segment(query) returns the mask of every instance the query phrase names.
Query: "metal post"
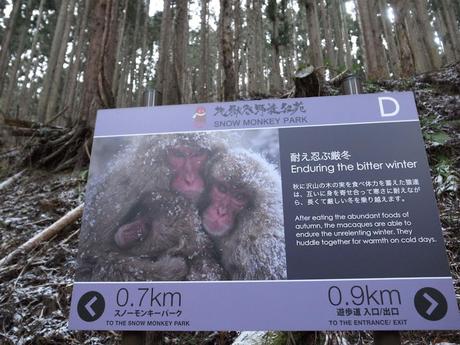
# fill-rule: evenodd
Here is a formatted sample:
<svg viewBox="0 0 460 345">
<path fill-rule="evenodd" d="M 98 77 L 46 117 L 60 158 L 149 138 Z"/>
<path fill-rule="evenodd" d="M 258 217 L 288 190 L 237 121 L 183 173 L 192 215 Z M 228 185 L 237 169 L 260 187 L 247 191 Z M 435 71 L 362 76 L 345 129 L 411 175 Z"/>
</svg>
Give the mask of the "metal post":
<svg viewBox="0 0 460 345">
<path fill-rule="evenodd" d="M 362 84 L 361 78 L 353 74 L 348 74 L 343 78 L 342 83 L 342 93 L 345 95 L 354 95 L 363 93 Z"/>
<path fill-rule="evenodd" d="M 396 331 L 377 331 L 373 332 L 374 341 L 374 345 L 401 345 L 401 341 L 400 332 Z"/>
<path fill-rule="evenodd" d="M 123 331 L 122 334 L 121 345 L 144 345 L 145 341 L 145 337 L 146 333 L 145 332 L 133 331 Z"/>
<path fill-rule="evenodd" d="M 151 107 L 159 104 L 158 103 L 157 91 L 155 89 L 151 88 L 147 88 L 144 92 L 143 97 L 143 102 L 142 106 Z"/>
<path fill-rule="evenodd" d="M 374 345 L 401 345 L 401 339 L 399 331 L 374 331 L 373 334 L 374 341 Z M 363 93 L 361 78 L 353 74 L 348 74 L 342 81 L 342 93 L 346 95 L 355 95 Z"/>
</svg>

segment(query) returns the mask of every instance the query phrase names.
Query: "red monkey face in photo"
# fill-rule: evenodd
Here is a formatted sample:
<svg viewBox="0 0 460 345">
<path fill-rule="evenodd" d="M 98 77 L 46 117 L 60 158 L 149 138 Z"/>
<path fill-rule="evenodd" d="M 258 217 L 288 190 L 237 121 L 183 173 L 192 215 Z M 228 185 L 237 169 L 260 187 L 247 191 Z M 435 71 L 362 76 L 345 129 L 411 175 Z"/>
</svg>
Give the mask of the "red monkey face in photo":
<svg viewBox="0 0 460 345">
<path fill-rule="evenodd" d="M 170 184 L 171 189 L 181 194 L 187 198 L 195 202 L 198 200 L 205 188 L 205 184 L 202 175 L 203 169 L 209 157 L 209 153 L 204 149 L 198 147 L 194 147 L 182 145 L 174 147 L 168 151 L 167 156 L 168 165 L 172 173 L 172 178 Z"/>
<path fill-rule="evenodd" d="M 240 187 L 236 187 L 226 182 L 217 181 L 211 185 L 209 196 L 209 204 L 203 213 L 202 219 L 204 229 L 211 235 L 218 236 L 222 236 L 229 232 L 234 227 L 238 214 L 248 205 L 249 197 Z"/>
</svg>

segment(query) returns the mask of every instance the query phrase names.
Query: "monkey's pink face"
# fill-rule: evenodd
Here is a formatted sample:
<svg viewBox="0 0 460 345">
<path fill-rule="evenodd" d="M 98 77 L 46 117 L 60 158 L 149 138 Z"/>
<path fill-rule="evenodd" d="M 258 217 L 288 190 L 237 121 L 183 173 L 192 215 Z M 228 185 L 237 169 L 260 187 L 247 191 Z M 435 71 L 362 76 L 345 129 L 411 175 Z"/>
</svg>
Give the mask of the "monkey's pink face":
<svg viewBox="0 0 460 345">
<path fill-rule="evenodd" d="M 209 198 L 209 206 L 204 211 L 202 216 L 203 226 L 207 233 L 214 236 L 222 236 L 229 232 L 235 225 L 236 218 L 248 203 L 249 199 L 248 195 L 240 188 L 236 188 L 225 182 L 215 182 L 211 188 Z"/>
<path fill-rule="evenodd" d="M 150 226 L 146 218 L 143 217 L 138 219 L 133 222 L 125 224 L 119 228 L 115 234 L 114 240 L 117 245 L 120 249 L 127 249 L 131 247 L 137 243 L 143 240 L 149 230 Z"/>
<path fill-rule="evenodd" d="M 169 150 L 167 157 L 168 165 L 173 175 L 170 183 L 170 187 L 187 198 L 193 201 L 197 201 L 206 187 L 202 176 L 202 171 L 209 157 L 208 152 L 205 150 L 198 147 L 181 146 L 177 146 Z"/>
</svg>

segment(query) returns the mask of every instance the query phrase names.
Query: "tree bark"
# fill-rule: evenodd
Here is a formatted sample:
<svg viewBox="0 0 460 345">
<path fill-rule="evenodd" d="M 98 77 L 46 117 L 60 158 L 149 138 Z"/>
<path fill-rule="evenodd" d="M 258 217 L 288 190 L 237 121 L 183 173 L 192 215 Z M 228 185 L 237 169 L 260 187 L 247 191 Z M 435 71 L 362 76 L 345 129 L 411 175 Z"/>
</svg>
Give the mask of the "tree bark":
<svg viewBox="0 0 460 345">
<path fill-rule="evenodd" d="M 26 13 L 25 12 L 26 22 L 22 26 L 16 56 L 13 65 L 9 74 L 7 91 L 5 97 L 4 96 L 3 110 L 5 113 L 9 113 L 9 109 L 12 101 L 14 97 L 13 96 L 14 89 L 18 87 L 17 82 L 17 75 L 21 61 L 21 57 L 24 51 L 25 43 L 25 39 L 27 34 L 29 23 L 28 18 L 29 20 L 29 7 L 31 4 L 31 0 L 29 0 L 27 4 Z"/>
<path fill-rule="evenodd" d="M 327 61 L 326 65 L 330 67 L 329 71 L 331 76 L 335 75 L 337 68 L 333 41 L 332 34 L 333 30 L 330 21 L 329 12 L 326 8 L 325 0 L 320 0 L 320 12 L 321 24 L 323 35 L 326 45 L 326 53 Z"/>
<path fill-rule="evenodd" d="M 361 34 L 362 36 L 362 44 L 364 52 L 366 71 L 367 77 L 370 79 L 379 79 L 384 78 L 386 74 L 385 72 L 386 68 L 382 64 L 380 57 L 380 55 L 384 53 L 381 48 L 383 46 L 377 33 L 377 29 L 373 20 L 374 13 L 373 12 L 373 2 L 366 0 L 356 0 Z"/>
<path fill-rule="evenodd" d="M 3 40 L 1 45 L 0 60 L 0 76 L 3 77 L 6 73 L 11 38 L 14 30 L 20 7 L 21 7 L 21 1 L 13 1 L 13 7 L 10 14 L 10 18 L 8 19 L 7 26 L 3 34 Z M 3 91 L 3 82 L 0 82 L 0 96 Z"/>
<path fill-rule="evenodd" d="M 119 27 L 119 30 L 117 42 L 116 57 L 116 61 L 113 78 L 112 83 L 112 91 L 114 95 L 117 95 L 116 97 L 118 102 L 118 88 L 120 75 L 120 69 L 122 62 L 122 55 L 123 51 L 122 51 L 124 40 L 126 23 L 127 21 L 127 16 L 129 0 L 124 0 L 123 11 L 123 15 L 121 23 Z"/>
<path fill-rule="evenodd" d="M 345 44 L 345 49 L 346 53 L 345 58 L 345 64 L 348 69 L 352 68 L 353 61 L 352 56 L 352 51 L 349 32 L 346 18 L 347 18 L 346 10 L 345 8 L 345 4 L 343 0 L 337 0 L 339 3 L 341 21 L 342 25 L 343 41 Z"/>
<path fill-rule="evenodd" d="M 170 51 L 171 41 L 169 33 L 172 26 L 172 17 L 171 0 L 163 0 L 163 11 L 161 25 L 160 41 L 159 54 L 159 60 L 157 64 L 157 82 L 156 87 L 159 93 L 158 98 L 158 104 L 162 105 L 167 98 L 166 91 L 168 87 L 168 79 L 167 81 L 169 67 L 170 63 Z"/>
<path fill-rule="evenodd" d="M 82 55 L 83 47 L 88 43 L 85 39 L 85 31 L 87 27 L 87 20 L 89 13 L 90 4 L 91 0 L 85 0 L 84 7 L 82 14 L 78 36 L 76 44 L 76 47 L 74 56 L 74 60 L 71 66 L 69 73 L 67 89 L 64 105 L 68 105 L 71 113 L 69 117 L 71 121 L 73 113 L 75 110 L 77 90 L 78 74 L 80 72 L 80 68 L 82 60 Z"/>
<path fill-rule="evenodd" d="M 423 36 L 423 29 L 419 27 L 415 12 L 414 10 L 410 15 L 408 10 L 405 20 L 406 30 L 408 32 L 409 40 L 409 44 L 411 48 L 413 57 L 414 59 L 415 69 L 417 73 L 422 73 L 430 71 L 433 67 L 431 63 L 430 59 L 426 51 L 426 48 Z M 410 8 L 413 8 L 413 2 L 408 0 Z"/>
<path fill-rule="evenodd" d="M 398 49 L 398 53 L 401 66 L 401 77 L 408 77 L 412 76 L 415 72 L 415 64 L 413 54 L 409 42 L 409 37 L 406 25 L 405 19 L 407 15 L 408 9 L 408 3 L 405 1 L 394 0 L 390 0 L 390 3 L 393 9 L 395 18 L 395 24 L 394 22 Z"/>
<path fill-rule="evenodd" d="M 458 25 L 454 11 L 452 11 L 454 1 L 448 0 L 440 0 L 439 3 L 441 5 L 443 16 L 444 22 L 446 26 L 449 38 L 455 55 L 455 59 L 460 59 L 460 37 Z"/>
<path fill-rule="evenodd" d="M 201 58 L 199 71 L 199 75 L 198 98 L 199 102 L 208 102 L 210 84 L 208 86 L 209 69 L 209 65 L 210 61 L 209 56 L 209 28 L 208 24 L 209 8 L 209 0 L 201 0 L 201 16 L 200 39 L 200 46 Z"/>
<path fill-rule="evenodd" d="M 243 31 L 242 25 L 241 0 L 234 0 L 234 24 L 235 28 L 234 39 L 234 47 L 233 56 L 235 68 L 235 89 L 236 97 L 238 98 L 240 92 L 239 88 L 240 88 L 239 78 L 241 69 L 241 59 L 240 50 L 242 43 L 242 29 Z"/>
<path fill-rule="evenodd" d="M 24 105 L 25 105 L 22 109 L 22 114 L 28 114 L 29 110 L 31 95 L 32 86 L 32 82 L 30 78 L 30 73 L 33 73 L 33 76 L 35 76 L 38 63 L 38 58 L 34 60 L 36 54 L 38 43 L 37 45 L 42 20 L 43 16 L 43 12 L 44 4 L 46 0 L 41 0 L 39 5 L 35 30 L 32 41 L 31 46 L 31 52 L 30 57 L 25 64 L 24 72 L 25 78 L 20 99 L 25 100 Z M 31 83 L 30 88 L 26 85 Z"/>
<path fill-rule="evenodd" d="M 263 43 L 265 40 L 263 36 L 262 13 L 262 0 L 247 0 L 247 4 L 248 28 L 247 32 L 248 36 L 247 43 L 248 41 L 248 91 L 250 96 L 253 96 L 263 94 L 265 90 L 263 68 L 263 60 L 264 52 Z"/>
<path fill-rule="evenodd" d="M 379 78 L 389 78 L 389 70 L 388 63 L 389 59 L 383 43 L 381 35 L 382 35 L 384 31 L 382 21 L 377 17 L 380 13 L 379 5 L 378 4 L 378 0 L 368 0 L 369 4 L 369 15 L 371 26 L 372 36 L 374 41 L 374 45 L 376 50 L 376 61 L 379 72 Z"/>
<path fill-rule="evenodd" d="M 90 10 L 89 27 L 90 44 L 89 47 L 84 81 L 83 104 L 81 118 L 81 123 L 86 124 L 89 128 L 94 128 L 95 119 L 97 110 L 101 108 L 110 108 L 115 106 L 110 83 L 112 79 L 115 60 L 116 48 L 116 36 L 117 32 L 115 11 L 117 8 L 117 0 L 98 0 L 91 2 L 92 6 Z"/>
<path fill-rule="evenodd" d="M 279 25 L 279 11 L 278 6 L 276 0 L 270 0 L 269 3 L 270 9 L 268 14 L 268 18 L 271 22 L 272 29 L 271 30 L 271 42 L 270 42 L 272 50 L 271 53 L 272 63 L 270 77 L 270 92 L 272 95 L 278 93 L 282 86 L 281 74 L 280 69 L 280 48 Z"/>
<path fill-rule="evenodd" d="M 128 107 L 133 106 L 134 99 L 134 87 L 138 88 L 136 75 L 137 77 L 136 69 L 137 65 L 137 49 L 139 41 L 141 35 L 140 30 L 140 23 L 143 5 L 143 0 L 137 0 L 136 13 L 134 29 L 132 33 L 130 44 L 130 53 L 131 60 L 129 64 L 129 80 L 128 89 L 124 97 L 126 99 L 126 103 Z"/>
<path fill-rule="evenodd" d="M 145 88 L 145 82 L 144 84 L 146 67 L 145 59 L 147 55 L 147 40 L 148 36 L 149 14 L 150 0 L 146 0 L 144 10 L 144 18 L 142 38 L 142 47 L 141 60 L 139 68 L 138 81 L 138 85 L 136 105 L 138 106 L 142 106 L 143 95 Z"/>
<path fill-rule="evenodd" d="M 388 54 L 390 62 L 389 65 L 394 77 L 399 77 L 401 73 L 401 68 L 400 61 L 398 55 L 398 50 L 395 39 L 395 34 L 392 29 L 391 23 L 388 17 L 387 12 L 387 0 L 377 0 L 379 5 L 383 30 L 386 41 L 388 45 Z"/>
<path fill-rule="evenodd" d="M 231 26 L 232 10 L 232 6 L 229 0 L 220 0 L 220 12 L 222 25 L 221 38 L 221 45 L 222 59 L 224 72 L 223 89 L 224 101 L 232 101 L 236 99 L 236 90 L 235 71 L 233 59 L 233 34 Z"/>
<path fill-rule="evenodd" d="M 441 64 L 444 64 L 455 61 L 455 56 L 452 44 L 445 25 L 441 11 L 438 3 L 436 10 L 435 20 L 434 23 L 434 27 L 438 34 L 443 46 L 443 54 L 441 57 Z"/>
<path fill-rule="evenodd" d="M 70 0 L 65 18 L 65 25 L 58 54 L 58 58 L 56 62 L 56 66 L 53 74 L 53 78 L 52 83 L 50 89 L 50 94 L 47 106 L 46 119 L 48 119 L 55 114 L 56 108 L 58 104 L 58 100 L 59 94 L 61 90 L 61 86 L 63 70 L 63 65 L 65 61 L 68 40 L 70 32 L 70 28 L 74 18 L 75 0 Z"/>
<path fill-rule="evenodd" d="M 188 0 L 176 0 L 176 9 L 174 25 L 175 30 L 174 33 L 174 38 L 172 56 L 173 56 L 172 63 L 173 70 L 172 71 L 170 87 L 166 90 L 167 97 L 163 100 L 163 104 L 183 104 L 185 87 L 184 83 L 186 70 L 186 58 L 188 43 Z"/>
<path fill-rule="evenodd" d="M 337 51 L 336 58 L 334 62 L 337 67 L 341 69 L 346 68 L 345 47 L 343 36 L 342 25 L 340 13 L 340 5 L 337 0 L 329 0 L 329 4 L 327 9 L 330 13 L 331 20 L 333 28 L 335 46 L 337 47 Z"/>
<path fill-rule="evenodd" d="M 54 74 L 56 67 L 59 54 L 60 47 L 64 29 L 66 14 L 67 14 L 68 0 L 62 0 L 54 33 L 53 39 L 47 64 L 47 68 L 45 77 L 43 82 L 43 86 L 42 90 L 40 94 L 38 108 L 38 120 L 42 123 L 46 122 L 46 115 L 50 92 Z"/>
<path fill-rule="evenodd" d="M 318 16 L 316 0 L 305 0 L 305 3 L 307 19 L 308 35 L 310 43 L 309 48 L 310 62 L 315 68 L 322 67 L 324 63 L 322 51 L 320 33 L 320 29 L 318 20 Z"/>
<path fill-rule="evenodd" d="M 427 4 L 426 0 L 415 0 L 413 1 L 416 17 L 417 25 L 421 30 L 425 53 L 430 61 L 431 69 L 435 69 L 440 67 L 440 57 L 438 52 L 438 48 L 434 40 L 435 39 L 433 28 L 430 23 L 431 21 L 428 12 Z"/>
</svg>

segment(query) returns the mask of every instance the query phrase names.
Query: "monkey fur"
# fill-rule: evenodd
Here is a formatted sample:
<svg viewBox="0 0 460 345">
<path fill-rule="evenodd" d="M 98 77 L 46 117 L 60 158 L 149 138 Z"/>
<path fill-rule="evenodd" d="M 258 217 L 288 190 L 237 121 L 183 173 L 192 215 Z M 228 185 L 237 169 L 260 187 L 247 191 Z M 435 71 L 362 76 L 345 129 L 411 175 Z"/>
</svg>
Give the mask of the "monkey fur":
<svg viewBox="0 0 460 345">
<path fill-rule="evenodd" d="M 221 264 L 232 280 L 272 280 L 287 279 L 282 204 L 281 181 L 279 172 L 269 163 L 259 155 L 245 150 L 234 150 L 230 152 L 222 152 L 215 156 L 210 164 L 209 179 L 224 181 L 245 190 L 252 200 L 245 209 L 238 214 L 237 221 L 232 230 L 222 236 L 212 236 L 216 246 Z"/>
<path fill-rule="evenodd" d="M 86 204 L 80 238 L 79 263 L 77 271 L 77 279 L 91 281 L 126 281 L 171 280 L 221 280 L 223 273 L 221 267 L 212 256 L 213 248 L 208 236 L 201 230 L 201 224 L 196 206 L 176 192 L 172 191 L 168 188 L 172 175 L 166 163 L 166 155 L 168 148 L 179 145 L 197 146 L 208 150 L 211 158 L 215 153 L 224 151 L 222 140 L 198 133 L 188 134 L 136 137 L 133 143 L 120 153 L 102 175 L 90 180 L 86 197 Z M 121 249 L 116 246 L 114 239 L 116 231 L 122 226 L 135 218 L 137 210 L 146 208 L 157 224 L 144 239 L 130 249 Z"/>
</svg>

